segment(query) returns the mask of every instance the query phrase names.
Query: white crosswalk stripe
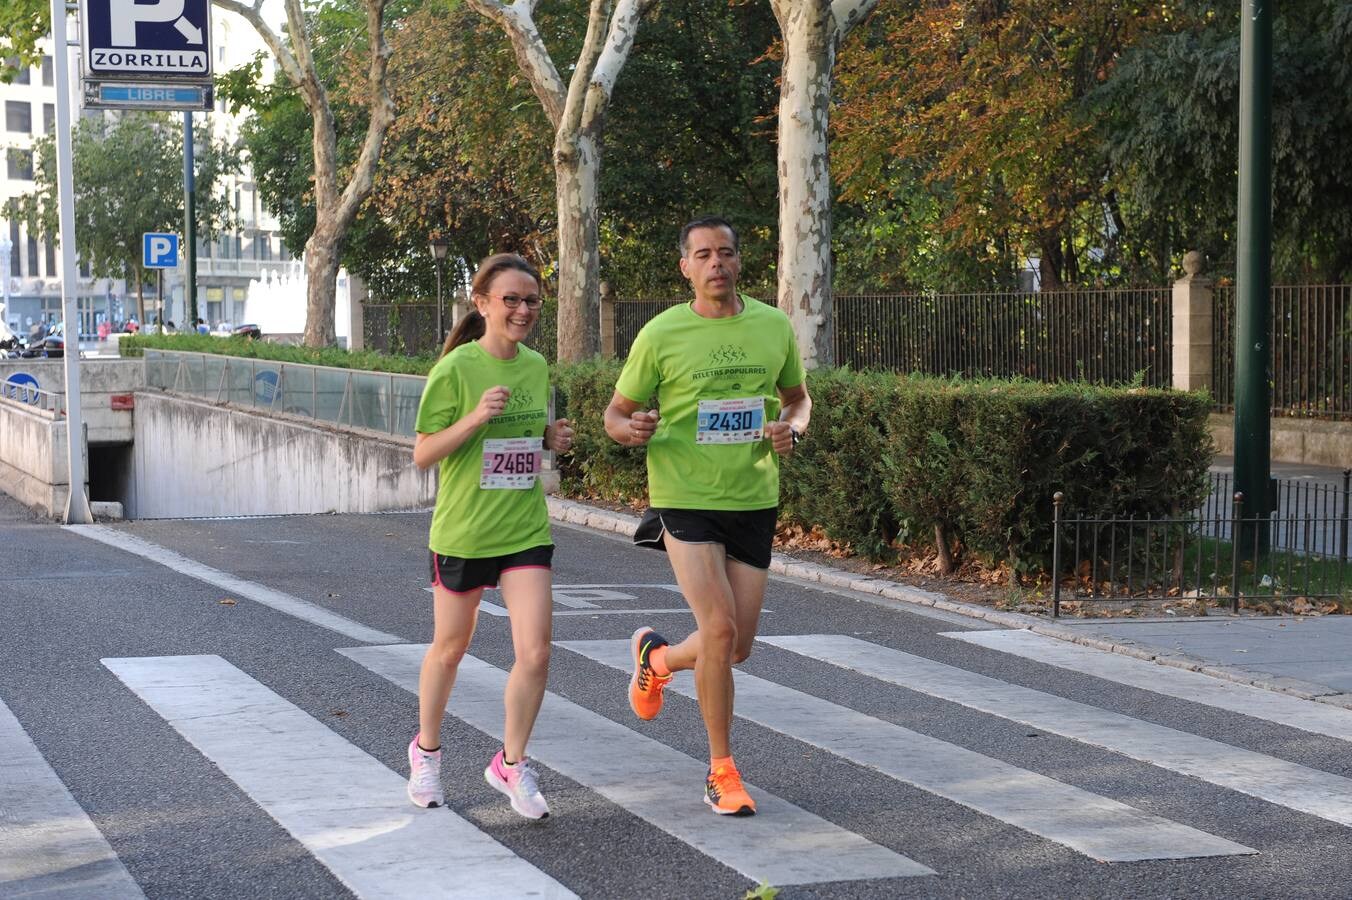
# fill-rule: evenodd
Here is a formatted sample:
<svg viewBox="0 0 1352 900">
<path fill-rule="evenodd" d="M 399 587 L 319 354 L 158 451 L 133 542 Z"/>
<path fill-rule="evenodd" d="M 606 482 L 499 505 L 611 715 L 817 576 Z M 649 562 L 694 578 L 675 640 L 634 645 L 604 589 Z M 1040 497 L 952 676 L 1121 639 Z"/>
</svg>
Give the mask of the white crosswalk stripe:
<svg viewBox="0 0 1352 900">
<path fill-rule="evenodd" d="M 75 900 L 134 900 L 145 897 L 95 824 L 86 815 L 7 706 L 0 701 L 0 897 L 60 897 Z"/>
<path fill-rule="evenodd" d="M 1160 694 L 1343 740 L 1352 740 L 1352 711 L 1242 684 L 1228 682 L 1197 672 L 1165 666 L 1115 653 L 1105 652 L 1023 630 L 989 631 L 945 633 L 944 636 L 1060 668 L 1074 671 Z"/>
<path fill-rule="evenodd" d="M 778 885 L 935 874 L 928 868 L 748 784 L 758 799 L 758 815 L 731 829 L 699 803 L 707 765 L 552 693 L 547 693 L 528 748 L 532 759 L 583 784 L 632 813 L 748 877 Z M 500 740 L 502 721 L 502 696 L 508 673 L 467 655 L 461 662 L 449 708 L 449 714 Z M 414 693 L 425 646 L 403 645 L 339 650 L 364 667 Z"/>
<path fill-rule="evenodd" d="M 403 898 L 422 896 L 482 898 L 485 885 L 493 885 L 506 897 L 566 898 L 576 895 L 447 809 L 418 810 L 405 797 L 403 778 L 219 656 L 197 656 L 106 659 L 104 664 L 290 833 L 360 898 Z"/>
<path fill-rule="evenodd" d="M 529 862 L 451 810 L 417 810 L 404 796 L 405 772 L 392 769 L 219 655 L 105 658 L 105 667 L 359 898 L 486 896 L 574 897 L 566 876 L 533 856 Z M 1252 856 L 1251 847 L 775 682 L 736 671 L 737 716 L 1093 859 L 1113 863 Z M 933 868 L 750 783 L 760 814 L 731 828 L 699 803 L 706 763 L 571 700 L 548 691 L 529 748 L 534 760 L 747 879 L 785 886 L 905 877 L 936 875 Z M 876 679 L 1088 744 L 1343 825 L 1352 824 L 1352 780 L 844 635 L 761 636 L 761 643 L 848 670 L 842 677 Z M 0 895 L 141 899 L 142 891 L 6 706 L 0 702 Z M 963 632 L 945 636 L 1117 683 L 1345 740 L 1346 712 L 1076 647 L 1022 632 Z M 468 655 L 462 662 L 447 715 L 500 741 L 507 671 Z M 348 647 L 336 652 L 405 692 L 415 692 L 425 644 Z M 560 649 L 625 674 L 630 664 L 626 640 L 557 641 Z M 693 679 L 684 674 L 667 691 L 694 697 Z M 612 680 L 618 693 L 628 679 L 619 674 Z"/>
<path fill-rule="evenodd" d="M 1112 862 L 1244 854 L 1256 851 L 1003 762 L 742 672 L 736 672 L 737 715 L 762 725 L 1064 845 L 1101 861 Z M 630 665 L 629 641 L 560 641 L 557 645 L 624 672 Z M 693 679 L 677 679 L 666 690 L 694 697 Z"/>
<path fill-rule="evenodd" d="M 1352 825 L 1352 780 L 1269 756 L 993 678 L 844 635 L 762 636 L 764 643 L 960 705 L 1089 744 L 1245 794 L 1344 825 Z"/>
</svg>

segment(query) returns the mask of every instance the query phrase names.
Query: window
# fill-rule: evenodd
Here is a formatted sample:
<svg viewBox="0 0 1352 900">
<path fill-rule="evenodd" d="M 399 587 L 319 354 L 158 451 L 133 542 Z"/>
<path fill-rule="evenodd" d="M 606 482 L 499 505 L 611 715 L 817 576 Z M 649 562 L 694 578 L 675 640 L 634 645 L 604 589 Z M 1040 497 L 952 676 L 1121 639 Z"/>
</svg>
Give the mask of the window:
<svg viewBox="0 0 1352 900">
<path fill-rule="evenodd" d="M 44 238 L 47 272 L 47 276 L 51 278 L 61 277 L 57 267 L 56 246 L 55 235 L 48 233 Z"/>
<path fill-rule="evenodd" d="M 7 153 L 7 177 L 12 180 L 33 180 L 33 154 L 31 150 L 25 150 L 17 148 L 8 148 Z"/>
<path fill-rule="evenodd" d="M 28 274 L 30 278 L 39 276 L 39 263 L 38 242 L 34 236 L 30 234 L 27 239 Z"/>
<path fill-rule="evenodd" d="M 43 128 L 44 134 L 54 134 L 56 116 L 54 104 L 48 103 L 43 103 Z"/>
<path fill-rule="evenodd" d="M 9 100 L 5 102 L 6 114 L 6 127 L 9 132 L 32 134 L 32 123 L 31 104 L 27 102 Z"/>
<path fill-rule="evenodd" d="M 10 256 L 10 275 L 13 277 L 21 277 L 20 259 L 17 250 L 20 240 L 20 232 L 18 220 L 11 220 L 9 224 L 10 228 L 10 243 L 13 250 Z"/>
<path fill-rule="evenodd" d="M 53 57 L 44 54 L 41 62 L 42 78 L 42 84 L 45 86 L 53 86 L 54 82 Z"/>
<path fill-rule="evenodd" d="M 10 56 L 5 59 L 6 66 L 15 69 L 17 73 L 12 83 L 20 85 L 27 85 L 31 83 L 30 69 L 26 65 L 22 65 L 18 56 Z"/>
</svg>

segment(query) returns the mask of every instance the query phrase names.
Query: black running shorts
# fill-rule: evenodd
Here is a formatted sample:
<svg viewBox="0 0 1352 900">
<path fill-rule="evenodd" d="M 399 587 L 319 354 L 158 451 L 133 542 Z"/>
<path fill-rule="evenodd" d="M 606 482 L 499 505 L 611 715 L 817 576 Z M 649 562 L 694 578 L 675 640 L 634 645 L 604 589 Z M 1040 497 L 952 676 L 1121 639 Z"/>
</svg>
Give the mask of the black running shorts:
<svg viewBox="0 0 1352 900">
<path fill-rule="evenodd" d="M 663 535 L 664 531 L 676 540 L 686 543 L 714 543 L 723 545 L 729 558 L 760 569 L 768 569 L 777 516 L 777 508 L 745 511 L 729 511 L 651 508 L 643 516 L 633 538 L 635 544 L 665 550 Z"/>
<path fill-rule="evenodd" d="M 501 573 L 512 569 L 535 568 L 551 569 L 554 545 L 543 545 L 501 556 L 470 559 L 440 555 L 429 551 L 431 559 L 431 581 L 434 586 L 442 587 L 453 593 L 464 594 L 485 587 L 497 587 Z"/>
</svg>

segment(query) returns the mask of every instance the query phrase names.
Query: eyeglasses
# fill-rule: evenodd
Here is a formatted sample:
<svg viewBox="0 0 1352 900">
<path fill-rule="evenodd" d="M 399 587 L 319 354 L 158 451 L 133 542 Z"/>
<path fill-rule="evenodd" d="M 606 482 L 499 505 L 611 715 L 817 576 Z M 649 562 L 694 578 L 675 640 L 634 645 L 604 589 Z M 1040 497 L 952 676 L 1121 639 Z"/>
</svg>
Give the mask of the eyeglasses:
<svg viewBox="0 0 1352 900">
<path fill-rule="evenodd" d="M 541 308 L 543 301 L 541 297 L 537 295 L 523 297 L 513 294 L 504 294 L 499 297 L 508 309 L 517 309 L 523 302 L 528 310 L 537 310 Z"/>
</svg>

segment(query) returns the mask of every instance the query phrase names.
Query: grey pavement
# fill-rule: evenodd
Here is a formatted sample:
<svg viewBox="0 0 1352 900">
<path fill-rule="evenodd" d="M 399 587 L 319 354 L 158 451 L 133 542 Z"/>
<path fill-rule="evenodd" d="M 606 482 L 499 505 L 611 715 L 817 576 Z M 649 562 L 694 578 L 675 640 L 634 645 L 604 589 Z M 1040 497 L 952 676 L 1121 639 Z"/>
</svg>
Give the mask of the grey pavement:
<svg viewBox="0 0 1352 900">
<path fill-rule="evenodd" d="M 634 518 L 555 500 L 555 642 L 546 707 L 531 747 L 556 814 L 545 824 L 517 820 L 482 778 L 482 765 L 498 749 L 503 682 L 513 657 L 509 622 L 490 595 L 443 728 L 446 810 L 416 811 L 401 798 L 421 643 L 429 636 L 424 513 L 127 522 L 69 531 L 0 504 L 0 634 L 0 701 L 11 713 L 0 731 L 0 810 L 5 810 L 11 757 L 32 784 L 30 820 L 84 823 L 90 869 L 50 866 L 35 844 L 41 829 L 8 828 L 0 845 L 0 895 L 71 896 L 71 880 L 124 866 L 138 896 L 211 898 L 427 896 L 524 896 L 484 873 L 494 866 L 549 878 L 537 896 L 739 898 L 765 876 L 786 900 L 963 897 L 1345 897 L 1351 880 L 1352 712 L 1178 670 L 1182 652 L 1109 633 L 1121 626 L 1162 623 L 1051 622 L 955 602 L 941 595 L 779 556 L 755 653 L 739 667 L 737 757 L 764 806 L 755 820 L 731 821 L 708 815 L 698 797 L 707 748 L 688 676 L 681 676 L 657 721 L 637 722 L 624 699 L 629 635 L 641 623 L 678 637 L 691 627 L 664 557 L 619 538 Z M 396 833 L 441 840 L 455 827 L 463 858 L 413 859 L 439 882 L 418 892 Z M 498 844 L 491 859 L 463 850 L 486 835 Z M 1032 631 L 1113 649 L 1114 654 L 1053 642 Z M 15 837 L 35 845 L 32 855 L 15 852 Z"/>
</svg>

